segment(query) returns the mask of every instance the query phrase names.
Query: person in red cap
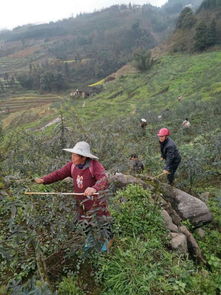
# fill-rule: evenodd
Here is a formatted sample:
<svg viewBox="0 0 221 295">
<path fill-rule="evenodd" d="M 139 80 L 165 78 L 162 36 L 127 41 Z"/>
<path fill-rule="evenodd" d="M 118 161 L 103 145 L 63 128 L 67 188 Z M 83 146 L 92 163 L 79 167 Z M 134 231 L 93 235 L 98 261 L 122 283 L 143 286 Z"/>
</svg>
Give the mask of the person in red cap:
<svg viewBox="0 0 221 295">
<path fill-rule="evenodd" d="M 163 172 L 167 175 L 168 183 L 173 186 L 174 182 L 175 173 L 181 161 L 181 157 L 174 141 L 169 137 L 170 133 L 170 131 L 166 128 L 161 128 L 158 133 L 157 135 L 159 139 L 161 153 L 161 157 L 165 160 L 165 166 Z"/>
</svg>

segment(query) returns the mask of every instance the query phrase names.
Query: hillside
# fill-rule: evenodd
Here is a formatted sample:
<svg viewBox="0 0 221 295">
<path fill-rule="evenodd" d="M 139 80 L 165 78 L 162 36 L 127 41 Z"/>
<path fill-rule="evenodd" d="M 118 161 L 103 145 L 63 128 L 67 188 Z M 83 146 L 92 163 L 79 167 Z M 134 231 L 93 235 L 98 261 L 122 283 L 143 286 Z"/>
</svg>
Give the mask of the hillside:
<svg viewBox="0 0 221 295">
<path fill-rule="evenodd" d="M 134 294 L 139 290 L 139 295 L 162 293 L 166 295 L 186 294 L 190 295 L 219 294 L 221 289 L 220 280 L 220 196 L 221 152 L 220 148 L 221 132 L 220 126 L 221 116 L 221 80 L 220 75 L 221 51 L 192 55 L 184 55 L 163 56 L 148 72 L 125 75 L 105 84 L 104 91 L 96 96 L 83 99 L 63 99 L 44 111 L 34 108 L 25 112 L 6 115 L 2 120 L 4 128 L 1 133 L 1 169 L 5 177 L 0 180 L 4 206 L 0 207 L 0 213 L 2 225 L 0 234 L 3 240 L 4 249 L 0 248 L 1 258 L 0 262 L 2 291 L 8 295 L 13 288 L 17 294 L 32 292 L 52 295 L 59 288 L 59 295 L 67 294 L 71 288 L 72 295 L 87 292 L 94 295 L 117 294 L 121 295 Z M 111 208 L 115 221 L 115 240 L 110 255 L 85 254 L 78 250 L 82 243 L 82 236 L 77 236 L 72 209 L 73 202 L 64 197 L 35 196 L 31 197 L 24 195 L 24 190 L 57 191 L 68 191 L 72 188 L 65 182 L 45 187 L 32 184 L 31 179 L 36 176 L 43 175 L 54 169 L 63 166 L 70 156 L 61 152 L 62 147 L 72 147 L 77 140 L 86 140 L 91 143 L 94 152 L 110 172 L 129 172 L 128 158 L 131 153 L 137 153 L 145 164 L 145 175 L 157 176 L 161 171 L 163 166 L 159 159 L 159 144 L 155 133 L 163 126 L 170 128 L 173 138 L 177 144 L 182 155 L 182 163 L 177 174 L 176 187 L 191 193 L 198 198 L 206 192 L 208 196 L 207 204 L 213 212 L 213 222 L 203 227 L 204 236 L 200 237 L 188 220 L 183 223 L 193 233 L 199 244 L 206 262 L 199 265 L 187 255 L 168 249 L 168 236 L 161 219 L 159 203 L 152 203 L 159 191 L 145 190 L 138 186 L 129 186 L 126 190 L 117 192 L 111 199 Z M 141 133 L 139 120 L 143 117 L 147 119 L 148 125 L 146 134 Z M 187 131 L 181 127 L 181 123 L 187 116 L 192 127 Z M 46 281 L 53 287 L 53 292 L 49 290 Z M 50 269 L 48 276 L 45 269 Z"/>
<path fill-rule="evenodd" d="M 221 51 L 219 45 L 192 52 L 188 46 L 173 50 L 179 33 L 180 41 L 189 33 L 190 44 L 198 22 L 208 17 L 207 25 L 213 22 L 215 15 L 217 30 L 219 7 L 214 7 L 219 1 L 205 0 L 198 10 L 185 7 L 179 16 L 173 36 L 159 48 L 152 50 L 154 60 L 143 60 L 150 54 L 142 50 L 136 53 L 146 65 L 141 72 L 134 68 L 134 61 L 108 76 L 84 80 L 94 82 L 89 87 L 94 95 L 86 96 L 69 96 L 64 88 L 52 88 L 50 81 L 63 81 L 57 70 L 63 59 L 57 60 L 52 69 L 50 63 L 45 63 L 51 71 L 41 77 L 42 82 L 50 91 L 31 89 L 24 91 L 21 83 L 10 74 L 4 74 L 0 89 L 7 87 L 9 91 L 2 94 L 0 102 L 0 269 L 0 295 L 211 295 L 221 295 L 221 219 L 220 215 L 221 201 L 221 77 Z M 49 185 L 37 184 L 33 180 L 65 165 L 70 159 L 70 153 L 63 152 L 62 148 L 70 148 L 81 139 L 90 143 L 93 154 L 97 155 L 108 173 L 109 190 L 99 191 L 99 207 L 107 199 L 112 217 L 96 218 L 96 208 L 92 207 L 91 215 L 84 213 L 86 218 L 79 221 L 75 196 L 61 194 L 73 191 L 73 183 L 69 178 Z M 167 184 L 166 176 L 162 174 L 163 167 L 157 133 L 161 127 L 168 127 L 182 157 L 173 186 Z M 136 153 L 144 165 L 144 172 L 136 175 L 131 167 L 130 155 Z M 113 244 L 107 253 L 101 251 L 103 243 L 102 235 L 111 231 L 114 235 Z M 174 16 L 178 13 L 180 0 L 170 0 L 162 9 L 169 9 Z M 36 64 L 29 67 L 28 72 L 37 78 L 41 69 L 36 58 Z M 147 120 L 147 128 L 143 130 L 140 124 L 141 117 Z M 76 63 L 72 55 L 67 55 L 66 64 Z M 88 232 L 92 234 L 93 247 L 88 247 Z M 188 117 L 191 128 L 183 128 L 182 123 Z M 88 70 L 86 57 L 78 63 L 79 69 L 83 63 Z M 31 83 L 24 74 L 22 83 Z M 26 64 L 26 59 L 18 59 L 18 72 L 21 60 Z M 191 23 L 192 27 L 188 29 L 183 27 Z M 53 36 L 55 43 L 61 37 Z M 111 8 L 120 12 L 119 6 Z M 104 12 L 108 9 L 97 13 L 100 17 Z M 142 26 L 136 24 L 134 30 Z M 182 5 L 186 5 L 186 1 L 182 0 Z M 19 44 L 14 40 L 10 44 Z M 56 24 L 50 24 L 50 29 Z"/>
<path fill-rule="evenodd" d="M 150 139 L 154 141 L 154 134 L 161 125 L 167 125 L 178 136 L 177 131 L 181 132 L 180 124 L 185 117 L 189 117 L 193 123 L 194 134 L 198 137 L 197 130 L 202 130 L 203 134 L 211 133 L 211 130 L 218 130 L 215 126 L 212 128 L 213 121 L 208 121 L 206 113 L 209 106 L 213 115 L 218 119 L 220 115 L 219 111 L 220 85 L 220 52 L 212 52 L 198 55 L 187 55 L 166 56 L 162 58 L 159 63 L 154 65 L 150 72 L 144 73 L 133 73 L 128 76 L 122 76 L 118 79 L 104 84 L 104 90 L 99 94 L 95 96 L 83 99 L 69 98 L 61 99 L 59 104 L 49 108 L 51 114 L 49 118 L 43 116 L 33 109 L 32 111 L 33 115 L 36 119 L 30 117 L 30 111 L 20 113 L 8 114 L 2 114 L 2 120 L 3 126 L 7 127 L 7 132 L 17 132 L 13 129 L 17 126 L 21 130 L 26 130 L 28 135 L 28 129 L 34 130 L 42 127 L 41 121 L 48 122 L 57 117 L 62 113 L 67 131 L 65 138 L 66 144 L 71 145 L 79 135 L 74 133 L 79 129 L 84 130 L 85 135 L 82 134 L 81 137 L 86 136 L 95 128 L 102 143 L 105 137 L 102 130 L 98 131 L 96 126 L 103 122 L 102 124 L 105 129 L 115 130 L 111 136 L 118 136 L 118 127 L 123 133 L 123 138 L 129 135 L 127 125 L 133 129 L 129 132 L 135 133 L 139 130 L 138 121 L 140 117 L 146 117 L 149 124 Z M 126 151 L 122 146 L 113 148 L 113 152 L 117 149 L 117 153 L 120 151 L 123 163 L 125 161 L 128 154 L 132 153 L 134 148 L 137 152 L 142 149 L 135 140 L 132 146 L 125 146 Z M 119 161 L 116 163 L 111 160 L 106 159 L 109 168 L 113 168 Z M 47 137 L 55 131 L 52 125 L 52 129 L 46 130 Z M 205 130 L 202 129 L 202 120 L 206 123 Z M 179 95 L 183 97 L 182 104 L 178 100 Z M 157 119 L 157 115 L 162 115 L 162 120 Z M 74 138 L 70 137 L 70 130 L 73 134 Z M 19 127 L 16 123 L 21 121 Z M 182 134 L 179 134 L 181 140 Z M 44 150 L 40 151 L 44 154 Z"/>
</svg>

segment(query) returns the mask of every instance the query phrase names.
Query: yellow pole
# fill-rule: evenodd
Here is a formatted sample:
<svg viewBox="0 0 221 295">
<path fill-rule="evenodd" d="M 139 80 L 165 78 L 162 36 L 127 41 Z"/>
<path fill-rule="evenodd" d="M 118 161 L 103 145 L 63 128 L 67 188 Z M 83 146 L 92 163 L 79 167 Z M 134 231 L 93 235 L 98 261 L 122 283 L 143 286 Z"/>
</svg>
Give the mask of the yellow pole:
<svg viewBox="0 0 221 295">
<path fill-rule="evenodd" d="M 65 193 L 59 192 L 61 193 L 57 192 L 26 192 L 23 194 L 30 195 L 73 195 L 80 196 L 84 196 L 84 193 Z M 95 193 L 92 195 L 99 195 L 99 193 Z"/>
</svg>

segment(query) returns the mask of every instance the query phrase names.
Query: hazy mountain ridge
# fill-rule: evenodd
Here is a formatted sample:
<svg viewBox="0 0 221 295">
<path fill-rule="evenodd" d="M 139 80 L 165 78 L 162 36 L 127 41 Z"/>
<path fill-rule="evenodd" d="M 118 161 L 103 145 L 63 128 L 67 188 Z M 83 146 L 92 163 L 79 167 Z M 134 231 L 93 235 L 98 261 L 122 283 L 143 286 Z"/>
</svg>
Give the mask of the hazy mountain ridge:
<svg viewBox="0 0 221 295">
<path fill-rule="evenodd" d="M 61 21 L 38 25 L 29 25 L 18 27 L 11 31 L 4 31 L 0 33 L 0 74 L 3 78 L 6 72 L 11 76 L 21 76 L 20 83 L 27 89 L 41 89 L 40 82 L 40 76 L 49 72 L 55 74 L 60 74 L 65 82 L 62 88 L 75 87 L 91 83 L 112 73 L 128 62 L 133 56 L 133 52 L 138 48 L 151 49 L 167 37 L 174 26 L 177 13 L 168 13 L 164 7 L 159 8 L 148 5 L 139 6 L 137 5 L 116 5 L 98 12 L 80 15 L 75 18 L 66 19 Z M 172 8 L 178 1 L 169 1 Z M 53 90 L 61 90 L 59 86 Z M 43 90 L 50 91 L 50 89 L 44 89 Z M 193 0 L 188 2 L 194 3 Z M 183 5 L 187 2 L 183 1 Z"/>
<path fill-rule="evenodd" d="M 186 7 L 184 6 L 190 6 L 194 11 L 199 8 L 203 0 L 197 0 L 193 1 L 187 0 L 168 0 L 161 8 L 168 12 L 166 13 L 172 13 L 179 14 L 182 9 Z"/>
</svg>

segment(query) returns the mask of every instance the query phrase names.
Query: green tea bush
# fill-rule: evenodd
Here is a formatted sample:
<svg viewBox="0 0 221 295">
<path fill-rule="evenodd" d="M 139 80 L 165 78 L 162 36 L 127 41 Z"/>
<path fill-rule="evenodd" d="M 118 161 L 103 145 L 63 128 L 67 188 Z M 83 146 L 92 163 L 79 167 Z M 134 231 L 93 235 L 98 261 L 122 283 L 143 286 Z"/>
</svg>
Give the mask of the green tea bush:
<svg viewBox="0 0 221 295">
<path fill-rule="evenodd" d="M 1 269 L 0 284 L 8 284 L 11 280 L 24 281 L 37 271 L 41 279 L 48 281 L 46 266 L 46 258 L 55 253 L 61 253 L 59 259 L 64 255 L 63 251 L 67 248 L 66 255 L 71 255 L 68 253 L 75 253 L 82 245 L 82 239 L 80 235 L 76 233 L 76 222 L 75 203 L 72 199 L 59 196 L 59 198 L 54 197 L 50 199 L 48 196 L 43 196 L 27 197 L 21 192 L 5 198 L 1 201 L 0 214 L 0 218 L 2 226 L 0 230 L 1 241 L 0 254 L 0 267 Z M 19 189 L 15 187 L 14 190 Z M 78 240 L 76 237 L 79 235 Z"/>
<path fill-rule="evenodd" d="M 137 294 L 141 295 L 148 294 L 152 294 L 151 291 L 154 287 L 156 280 L 159 281 L 163 272 L 163 270 L 161 262 L 164 262 L 162 249 L 156 241 L 152 240 L 144 242 L 139 239 L 132 238 L 128 239 L 125 238 L 120 241 L 120 243 L 111 258 L 104 258 L 100 260 L 101 266 L 101 271 L 103 278 L 103 283 L 105 288 L 105 292 L 101 294 L 117 294 L 122 295 L 131 294 Z"/>
<path fill-rule="evenodd" d="M 209 199 L 208 205 L 213 215 L 213 219 L 212 222 L 204 227 L 205 232 L 205 236 L 199 239 L 199 245 L 203 251 L 204 254 L 210 266 L 211 271 L 214 273 L 221 273 L 221 249 L 219 246 L 221 242 L 221 237 L 220 233 L 221 227 L 221 222 L 220 211 L 221 205 L 219 199 L 216 199 L 214 195 L 210 200 Z"/>
<path fill-rule="evenodd" d="M 83 291 L 77 286 L 76 281 L 76 277 L 72 276 L 71 276 L 63 279 L 60 283 L 58 289 L 58 295 L 83 295 Z"/>
<path fill-rule="evenodd" d="M 154 203 L 149 192 L 136 185 L 130 185 L 124 190 L 118 192 L 113 207 L 112 213 L 115 218 L 114 226 L 115 234 L 115 239 L 114 246 L 109 256 L 101 256 L 98 261 L 98 270 L 97 275 L 104 288 L 102 295 L 124 295 L 128 294 L 151 295 L 163 293 L 168 294 L 185 294 L 186 286 L 186 282 L 194 268 L 191 262 L 187 260 L 182 256 L 168 252 L 167 246 L 168 240 L 168 233 L 163 224 L 159 209 Z M 178 262 L 180 267 L 176 266 Z"/>
<path fill-rule="evenodd" d="M 171 295 L 183 294 L 188 295 L 211 294 L 219 294 L 220 282 L 220 262 L 218 257 L 214 255 L 209 258 L 208 262 L 214 269 L 208 270 L 205 268 L 196 266 L 187 256 L 174 252 L 170 252 L 167 248 L 168 238 L 167 231 L 165 230 L 159 210 L 152 201 L 150 193 L 137 185 L 129 185 L 127 188 L 117 193 L 116 198 L 112 206 L 112 213 L 115 218 L 114 228 L 115 232 L 115 242 L 110 254 L 111 255 L 98 257 L 98 264 L 96 276 L 103 288 L 102 295 L 124 295 L 128 294 L 151 295 L 156 295 L 160 294 Z M 220 241 L 216 239 L 216 254 L 219 256 L 217 244 L 219 245 Z M 208 241 L 204 241 L 208 248 L 210 247 Z"/>
<path fill-rule="evenodd" d="M 137 236 L 142 237 L 146 240 L 152 236 L 159 237 L 159 238 L 164 237 L 165 233 L 166 233 L 160 213 L 159 208 L 156 206 L 151 198 L 150 192 L 137 185 L 129 185 L 125 190 L 118 192 L 118 193 L 115 199 L 113 212 L 112 212 L 115 222 L 115 228 L 119 230 L 121 236 L 130 236 L 132 237 Z"/>
<path fill-rule="evenodd" d="M 54 293 L 49 287 L 48 284 L 42 281 L 32 278 L 22 285 L 15 281 L 11 281 L 5 293 L 2 294 L 6 295 L 55 295 L 55 291 Z"/>
</svg>

